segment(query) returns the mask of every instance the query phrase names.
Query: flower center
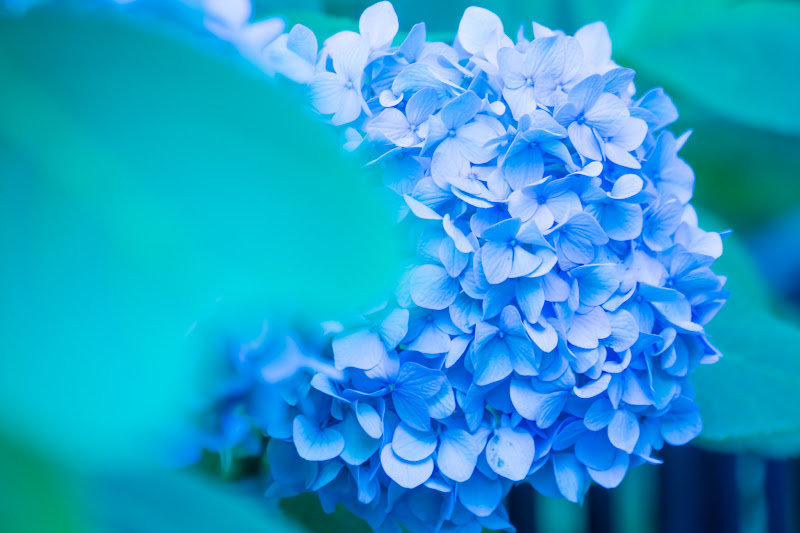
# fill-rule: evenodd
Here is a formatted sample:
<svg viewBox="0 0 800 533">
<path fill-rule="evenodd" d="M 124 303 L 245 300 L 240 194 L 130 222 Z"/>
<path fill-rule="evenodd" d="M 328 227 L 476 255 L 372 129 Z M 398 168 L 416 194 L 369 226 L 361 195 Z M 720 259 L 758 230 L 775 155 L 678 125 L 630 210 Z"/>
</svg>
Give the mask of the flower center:
<svg viewBox="0 0 800 533">
<path fill-rule="evenodd" d="M 539 197 L 538 200 L 538 204 L 543 205 L 547 202 L 547 199 L 544 197 Z"/>
<path fill-rule="evenodd" d="M 526 77 L 526 84 L 530 87 L 532 87 L 534 85 L 534 81 L 532 78 L 528 77 L 527 79 Z"/>
<path fill-rule="evenodd" d="M 345 85 L 347 89 L 353 89 L 354 85 L 353 86 L 353 82 L 348 80 Z"/>
<path fill-rule="evenodd" d="M 449 137 L 454 137 L 456 134 L 456 130 L 454 129 L 450 129 L 448 133 L 449 135 Z"/>
<path fill-rule="evenodd" d="M 508 244 L 512 247 L 517 246 L 517 244 L 518 244 L 516 239 L 512 239 Z"/>
</svg>

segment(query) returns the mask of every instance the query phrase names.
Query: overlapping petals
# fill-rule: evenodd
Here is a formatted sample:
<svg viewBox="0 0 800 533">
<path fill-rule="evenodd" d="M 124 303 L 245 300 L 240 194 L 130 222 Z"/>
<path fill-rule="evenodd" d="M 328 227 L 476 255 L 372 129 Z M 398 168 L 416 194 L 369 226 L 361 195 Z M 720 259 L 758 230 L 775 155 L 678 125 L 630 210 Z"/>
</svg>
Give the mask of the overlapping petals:
<svg viewBox="0 0 800 533">
<path fill-rule="evenodd" d="M 592 481 L 606 488 L 618 485 L 630 467 L 659 461 L 655 455 L 665 442 L 681 446 L 696 436 L 702 427 L 688 378 L 696 367 L 719 359 L 703 328 L 727 298 L 723 279 L 711 270 L 722 251 L 721 235 L 700 229 L 691 204 L 695 174 L 678 153 L 686 139 L 663 129 L 678 117 L 673 104 L 660 88 L 634 100 L 634 72 L 611 61 L 611 42 L 603 23 L 590 24 L 571 37 L 536 24 L 530 42 L 521 31 L 516 43 L 506 36 L 498 16 L 475 6 L 466 10 L 453 44 L 426 41 L 425 25 L 417 24 L 399 46 L 391 46 L 399 24 L 390 3 L 383 1 L 365 10 L 357 32 L 341 32 L 327 39 L 319 51 L 313 33 L 299 25 L 266 51 L 275 69 L 307 85 L 315 108 L 335 124 L 347 126 L 348 147 L 369 153 L 400 206 L 400 225 L 409 232 L 408 263 L 392 299 L 347 324 L 329 323 L 316 335 L 297 336 L 296 346 L 312 346 L 280 380 L 269 370 L 287 349 L 267 343 L 238 357 L 237 369 L 244 381 L 219 411 L 215 447 L 253 450 L 247 435 L 269 439 L 265 450 L 271 466 L 271 495 L 284 496 L 314 490 L 327 511 L 342 503 L 379 531 L 449 531 L 510 528 L 501 500 L 514 484 L 528 481 L 543 494 L 580 502 Z"/>
</svg>

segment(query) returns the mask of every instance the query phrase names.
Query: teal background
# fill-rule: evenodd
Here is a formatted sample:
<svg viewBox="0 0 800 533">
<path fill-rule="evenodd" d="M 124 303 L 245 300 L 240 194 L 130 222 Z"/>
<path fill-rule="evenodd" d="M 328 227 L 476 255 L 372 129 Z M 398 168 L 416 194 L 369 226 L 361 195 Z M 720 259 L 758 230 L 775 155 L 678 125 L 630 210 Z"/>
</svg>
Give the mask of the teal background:
<svg viewBox="0 0 800 533">
<path fill-rule="evenodd" d="M 342 139 L 308 113 L 306 100 L 285 84 L 273 84 L 200 29 L 196 18 L 177 9 L 160 17 L 145 9 L 165 4 L 140 0 L 142 6 L 90 7 L 74 1 L 33 8 L 25 17 L 0 17 L 0 470 L 0 531 L 117 531 L 127 526 L 147 531 L 360 531 L 366 527 L 342 511 L 325 517 L 313 497 L 303 496 L 273 508 L 242 495 L 248 464 L 222 470 L 216 458 L 206 457 L 202 471 L 168 473 L 159 467 L 153 442 L 175 432 L 209 381 L 210 362 L 229 339 L 258 333 L 263 318 L 298 313 L 312 319 L 335 318 L 371 301 L 392 281 L 397 258 L 387 204 L 362 182 L 361 163 L 340 152 Z M 797 94 L 800 53 L 800 3 L 791 1 L 493 0 L 479 3 L 501 15 L 509 35 L 531 20 L 572 33 L 583 24 L 602 19 L 608 25 L 617 63 L 636 69 L 639 92 L 662 85 L 673 98 L 682 116 L 672 131 L 695 131 L 682 153 L 697 175 L 695 203 L 708 230 L 733 229 L 715 270 L 729 277 L 730 301 L 708 329 L 726 357 L 694 378 L 705 427 L 697 445 L 737 455 L 742 531 L 766 531 L 763 490 L 744 491 L 765 459 L 795 456 L 800 450 L 800 334 L 797 304 L 800 293 L 800 99 Z M 372 2 L 341 0 L 256 1 L 256 18 L 274 15 L 310 26 L 320 38 L 356 26 L 359 13 Z M 633 470 L 614 496 L 615 532 L 654 531 L 657 522 L 658 470 L 670 465 Z M 451 40 L 467 2 L 396 1 L 402 32 L 421 20 L 437 38 Z M 536 500 L 538 530 L 552 533 L 582 531 L 591 525 L 586 509 L 541 498 Z"/>
</svg>

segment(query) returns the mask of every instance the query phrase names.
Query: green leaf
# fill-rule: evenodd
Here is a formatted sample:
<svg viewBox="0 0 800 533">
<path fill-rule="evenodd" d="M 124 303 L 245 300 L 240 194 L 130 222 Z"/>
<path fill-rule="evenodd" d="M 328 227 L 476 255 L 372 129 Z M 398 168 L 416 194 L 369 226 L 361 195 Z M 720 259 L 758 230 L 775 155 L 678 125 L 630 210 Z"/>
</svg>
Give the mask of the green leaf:
<svg viewBox="0 0 800 533">
<path fill-rule="evenodd" d="M 734 224 L 739 235 L 758 229 L 771 220 L 795 209 L 800 203 L 800 181 L 791 170 L 796 165 L 796 155 L 800 147 L 800 137 L 781 136 L 769 131 L 747 127 L 709 111 L 681 95 L 675 95 L 674 99 L 682 116 L 672 131 L 679 131 L 690 128 L 694 131 L 680 154 L 694 169 L 696 176 L 694 203 L 705 207 Z M 641 82 L 641 86 L 652 86 L 647 81 Z"/>
<path fill-rule="evenodd" d="M 77 499 L 74 492 L 76 484 L 70 481 L 58 467 L 5 434 L 0 433 L 0 470 L 3 474 L 0 480 L 0 491 L 4 495 L 0 500 L 0 531 L 42 533 L 85 533 L 85 523 L 76 511 Z"/>
<path fill-rule="evenodd" d="M 707 328 L 711 340 L 724 356 L 714 365 L 700 367 L 692 378 L 704 426 L 698 442 L 712 448 L 735 452 L 742 451 L 778 455 L 800 454 L 800 411 L 796 406 L 800 383 L 800 328 L 775 313 L 766 287 L 742 244 L 733 235 L 724 240 L 724 254 L 715 264 L 715 272 L 729 277 L 726 287 L 731 292 L 729 301 Z M 704 228 L 708 226 L 709 217 L 700 218 Z"/>
<path fill-rule="evenodd" d="M 667 90 L 686 95 L 711 110 L 734 120 L 783 134 L 800 135 L 800 101 L 796 96 L 796 81 L 792 73 L 800 62 L 800 5 L 786 2 L 745 3 L 719 12 L 715 16 L 660 38 L 641 40 L 626 50 L 625 57 L 633 67 L 652 78 L 663 82 Z"/>
<path fill-rule="evenodd" d="M 187 532 L 214 533 L 225 531 L 240 533 L 304 533 L 308 530 L 283 516 L 279 509 L 262 498 L 256 487 L 221 483 L 196 474 L 185 472 L 144 471 L 135 474 L 124 471 L 105 476 L 89 478 L 86 483 L 87 517 L 94 527 L 93 531 L 103 532 L 126 531 L 145 531 L 155 533 Z"/>
<path fill-rule="evenodd" d="M 149 451 L 149 436 L 182 417 L 203 362 L 197 349 L 222 351 L 226 337 L 244 341 L 231 318 L 241 318 L 247 326 L 268 319 L 331 319 L 382 296 L 391 287 L 399 261 L 388 208 L 365 180 L 359 162 L 344 155 L 332 128 L 310 115 L 306 99 L 282 91 L 261 76 L 158 32 L 98 11 L 79 16 L 64 10 L 42 10 L 21 19 L 0 19 L 0 164 L 0 254 L 14 261 L 0 261 L 0 290 L 3 295 L 3 319 L 0 323 L 0 403 L 16 408 L 0 410 L 0 426 L 69 462 L 132 461 Z M 188 335 L 195 325 L 214 322 L 203 335 Z"/>
</svg>

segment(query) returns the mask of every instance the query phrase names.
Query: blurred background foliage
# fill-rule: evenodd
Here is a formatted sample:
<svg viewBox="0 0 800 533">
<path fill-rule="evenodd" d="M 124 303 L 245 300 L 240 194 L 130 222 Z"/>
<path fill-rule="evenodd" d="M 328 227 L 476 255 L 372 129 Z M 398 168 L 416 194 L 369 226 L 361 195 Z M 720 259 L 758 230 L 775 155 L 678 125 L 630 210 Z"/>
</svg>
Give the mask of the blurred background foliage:
<svg viewBox="0 0 800 533">
<path fill-rule="evenodd" d="M 364 302 L 391 278 L 393 261 L 389 223 L 364 225 L 362 220 L 381 220 L 386 208 L 355 177 L 358 163 L 341 156 L 333 132 L 308 115 L 302 96 L 274 86 L 218 44 L 178 11 L 160 18 L 124 6 L 77 12 L 66 1 L 32 9 L 24 18 L 0 18 L 0 285 L 3 301 L 0 353 L 0 469 L 5 497 L 0 499 L 0 531 L 93 531 L 366 531 L 366 526 L 343 511 L 326 517 L 314 497 L 306 495 L 279 504 L 298 524 L 288 524 L 277 509 L 244 495 L 253 464 L 224 468 L 211 456 L 203 464 L 230 483 L 218 485 L 194 472 L 168 473 L 154 466 L 151 438 L 173 428 L 196 399 L 204 358 L 224 344 L 225 336 L 257 333 L 264 307 L 314 310 L 315 318 L 345 312 L 343 302 Z M 613 514 L 613 532 L 793 531 L 791 482 L 794 463 L 774 461 L 800 452 L 800 332 L 797 305 L 800 294 L 800 115 L 800 3 L 793 1 L 695 0 L 488 0 L 476 3 L 498 12 L 511 36 L 523 21 L 530 38 L 530 20 L 571 33 L 586 23 L 602 19 L 609 27 L 617 63 L 636 69 L 639 89 L 663 85 L 682 113 L 674 131 L 694 130 L 682 154 L 695 170 L 701 223 L 712 230 L 732 229 L 717 271 L 728 276 L 732 299 L 709 328 L 725 357 L 715 366 L 698 370 L 694 381 L 706 428 L 697 444 L 736 456 L 697 451 L 665 450 L 665 466 L 637 468 L 612 494 L 593 490 L 585 509 L 516 492 L 508 503 L 522 531 L 599 532 Z M 254 0 L 256 18 L 277 15 L 312 28 L 320 37 L 357 26 L 356 19 L 372 0 Z M 436 39 L 451 40 L 467 1 L 395 1 L 402 31 L 423 20 Z M 720 512 L 714 519 L 668 520 L 674 505 L 690 508 L 699 501 Z M 278 252 L 315 272 L 287 272 L 285 264 L 270 260 Z M 294 180 L 270 180 L 265 168 Z M 299 204 L 308 216 L 301 221 L 293 214 Z M 696 497 L 681 499 L 677 486 Z M 0 0 L 0 8 L 22 4 Z"/>
</svg>

